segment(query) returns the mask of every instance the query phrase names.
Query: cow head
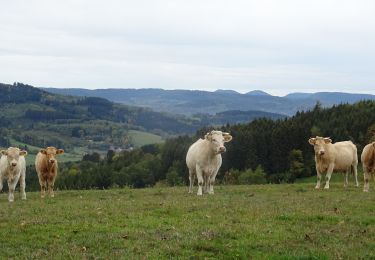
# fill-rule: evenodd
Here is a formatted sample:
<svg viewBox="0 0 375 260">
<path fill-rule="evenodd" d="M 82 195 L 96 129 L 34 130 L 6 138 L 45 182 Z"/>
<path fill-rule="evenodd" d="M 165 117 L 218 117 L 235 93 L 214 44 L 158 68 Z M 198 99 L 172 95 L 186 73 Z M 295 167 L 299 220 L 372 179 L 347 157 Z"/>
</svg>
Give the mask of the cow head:
<svg viewBox="0 0 375 260">
<path fill-rule="evenodd" d="M 45 155 L 47 159 L 50 164 L 54 164 L 56 161 L 56 155 L 65 153 L 63 149 L 58 149 L 54 147 L 48 147 L 44 149 L 39 150 L 41 151 L 39 152 Z"/>
<path fill-rule="evenodd" d="M 316 155 L 318 156 L 322 156 L 325 154 L 326 150 L 325 148 L 326 144 L 332 143 L 332 141 L 330 138 L 326 137 L 327 138 L 316 136 L 316 138 L 311 138 L 309 139 L 309 143 L 314 146 L 314 150 Z"/>
<path fill-rule="evenodd" d="M 220 154 L 225 152 L 226 150 L 224 143 L 232 140 L 232 136 L 228 133 L 226 133 L 219 131 L 211 131 L 205 135 L 205 139 L 209 141 L 211 144 L 211 146 L 216 154 Z"/>
<path fill-rule="evenodd" d="M 17 166 L 19 159 L 20 156 L 26 156 L 27 154 L 27 152 L 14 147 L 10 147 L 6 150 L 3 150 L 2 149 L 1 154 L 7 157 L 8 166 L 12 169 Z"/>
</svg>

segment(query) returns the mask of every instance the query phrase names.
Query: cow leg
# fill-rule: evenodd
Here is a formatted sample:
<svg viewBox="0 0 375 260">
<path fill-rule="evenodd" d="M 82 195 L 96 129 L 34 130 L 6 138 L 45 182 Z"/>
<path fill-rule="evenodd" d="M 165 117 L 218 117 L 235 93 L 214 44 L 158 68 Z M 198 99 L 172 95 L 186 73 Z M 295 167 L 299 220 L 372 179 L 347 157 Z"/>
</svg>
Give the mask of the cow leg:
<svg viewBox="0 0 375 260">
<path fill-rule="evenodd" d="M 54 197 L 54 180 L 48 180 L 48 192 L 50 196 L 50 197 Z"/>
<path fill-rule="evenodd" d="M 345 189 L 348 185 L 348 177 L 350 169 L 347 169 L 345 173 L 344 185 Z"/>
<path fill-rule="evenodd" d="M 17 179 L 17 177 L 13 179 L 8 179 L 8 185 L 9 191 L 8 200 L 9 202 L 13 202 L 14 200 L 14 193 L 19 177 Z"/>
<path fill-rule="evenodd" d="M 319 167 L 316 167 L 317 177 L 317 183 L 315 187 L 315 189 L 319 189 L 320 188 L 321 180 L 321 174 L 318 168 Z"/>
<path fill-rule="evenodd" d="M 189 169 L 189 181 L 190 183 L 189 188 L 189 192 L 187 193 L 193 193 L 193 189 L 195 178 L 195 174 L 196 176 L 195 172 Z"/>
<path fill-rule="evenodd" d="M 216 171 L 211 177 L 210 179 L 209 177 L 210 187 L 209 194 L 214 194 L 214 185 L 217 173 L 218 173 L 218 170 L 216 170 Z"/>
<path fill-rule="evenodd" d="M 324 189 L 329 189 L 329 184 L 331 177 L 334 167 L 334 164 L 330 164 L 327 171 L 326 178 L 326 183 Z"/>
<path fill-rule="evenodd" d="M 26 185 L 25 180 L 25 172 L 22 172 L 20 178 L 20 186 L 21 198 L 24 200 L 26 200 L 26 194 L 25 189 Z"/>
<path fill-rule="evenodd" d="M 369 185 L 370 177 L 371 177 L 367 169 L 366 168 L 365 166 L 364 168 L 364 187 L 363 191 L 366 192 L 370 191 L 369 190 Z"/>
<path fill-rule="evenodd" d="M 2 191 L 3 187 L 3 177 L 4 176 L 0 175 L 0 193 Z"/>
<path fill-rule="evenodd" d="M 202 187 L 204 183 L 203 176 L 203 172 L 198 166 L 196 170 L 196 171 L 198 182 L 198 190 L 197 195 L 201 196 L 202 194 L 202 188 L 204 187 Z"/>
<path fill-rule="evenodd" d="M 41 188 L 41 198 L 44 198 L 45 196 L 46 191 L 47 183 L 46 181 L 40 178 L 39 181 Z"/>
<path fill-rule="evenodd" d="M 359 187 L 358 176 L 357 168 L 357 164 L 356 163 L 353 167 L 352 165 L 353 169 L 353 170 L 355 178 L 356 183 L 356 187 Z"/>
<path fill-rule="evenodd" d="M 204 177 L 204 188 L 203 193 L 208 193 L 209 189 L 209 178 L 208 174 L 205 174 Z"/>
</svg>

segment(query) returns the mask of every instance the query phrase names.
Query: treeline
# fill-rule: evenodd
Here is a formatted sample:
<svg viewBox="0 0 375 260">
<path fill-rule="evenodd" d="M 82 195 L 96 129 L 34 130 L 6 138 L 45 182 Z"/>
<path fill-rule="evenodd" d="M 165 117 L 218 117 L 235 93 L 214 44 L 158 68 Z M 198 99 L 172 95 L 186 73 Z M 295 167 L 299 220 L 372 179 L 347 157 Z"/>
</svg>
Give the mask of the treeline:
<svg viewBox="0 0 375 260">
<path fill-rule="evenodd" d="M 346 140 L 352 140 L 357 146 L 359 155 L 365 145 L 372 140 L 375 132 L 375 101 L 364 101 L 353 105 L 342 104 L 329 109 L 324 109 L 318 104 L 310 112 L 300 112 L 291 118 L 279 120 L 259 119 L 247 124 L 222 127 L 222 130 L 232 133 L 233 141 L 227 144 L 227 151 L 223 156 L 223 163 L 218 176 L 218 182 L 229 183 L 270 183 L 292 182 L 297 178 L 315 175 L 314 162 L 314 152 L 307 140 L 312 136 L 330 136 L 334 142 Z M 171 185 L 187 184 L 188 173 L 185 163 L 185 157 L 189 146 L 211 129 L 206 128 L 200 130 L 193 136 L 181 136 L 168 140 L 162 145 L 150 145 L 130 151 L 126 151 L 116 154 L 112 151 L 108 152 L 106 158 L 102 158 L 97 154 L 85 155 L 83 162 L 66 164 L 61 167 L 61 172 L 56 185 L 62 189 L 76 189 L 103 188 L 129 186 L 140 188 L 154 185 L 159 182 Z"/>
</svg>

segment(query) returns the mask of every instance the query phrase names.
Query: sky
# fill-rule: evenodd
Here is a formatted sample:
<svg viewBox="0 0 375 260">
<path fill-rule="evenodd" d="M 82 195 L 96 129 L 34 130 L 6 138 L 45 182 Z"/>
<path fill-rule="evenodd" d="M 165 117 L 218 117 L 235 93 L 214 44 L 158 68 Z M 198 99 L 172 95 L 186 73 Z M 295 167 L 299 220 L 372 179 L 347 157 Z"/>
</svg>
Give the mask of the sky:
<svg viewBox="0 0 375 260">
<path fill-rule="evenodd" d="M 20 82 L 39 87 L 73 88 L 77 87 L 93 89 L 104 88 L 140 88 L 195 89 L 213 91 L 217 89 L 230 89 L 243 93 L 257 89 L 276 95 L 283 95 L 293 92 L 337 91 L 375 94 L 375 1 L 369 0 L 282 0 L 139 0 L 135 1 L 119 0 L 58 0 L 0 0 L 0 83 Z"/>
</svg>

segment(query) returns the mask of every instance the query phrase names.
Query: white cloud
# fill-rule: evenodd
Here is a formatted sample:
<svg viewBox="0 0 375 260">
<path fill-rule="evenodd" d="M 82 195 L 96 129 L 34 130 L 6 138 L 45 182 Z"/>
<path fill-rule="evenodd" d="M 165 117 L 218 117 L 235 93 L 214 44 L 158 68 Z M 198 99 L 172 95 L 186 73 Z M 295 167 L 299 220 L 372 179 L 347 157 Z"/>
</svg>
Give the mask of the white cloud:
<svg viewBox="0 0 375 260">
<path fill-rule="evenodd" d="M 373 70 L 375 63 L 375 1 L 351 0 L 280 1 L 274 0 L 257 1 L 223 0 L 186 1 L 170 0 L 145 1 L 95 0 L 90 1 L 74 0 L 67 1 L 15 0 L 2 2 L 0 12 L 0 82 L 12 82 L 17 81 L 40 86 L 99 88 L 116 87 L 159 87 L 171 89 L 180 88 L 213 90 L 219 88 L 227 88 L 245 92 L 254 89 L 261 89 L 276 94 L 283 94 L 293 91 L 341 91 L 374 93 L 375 74 Z"/>
</svg>

